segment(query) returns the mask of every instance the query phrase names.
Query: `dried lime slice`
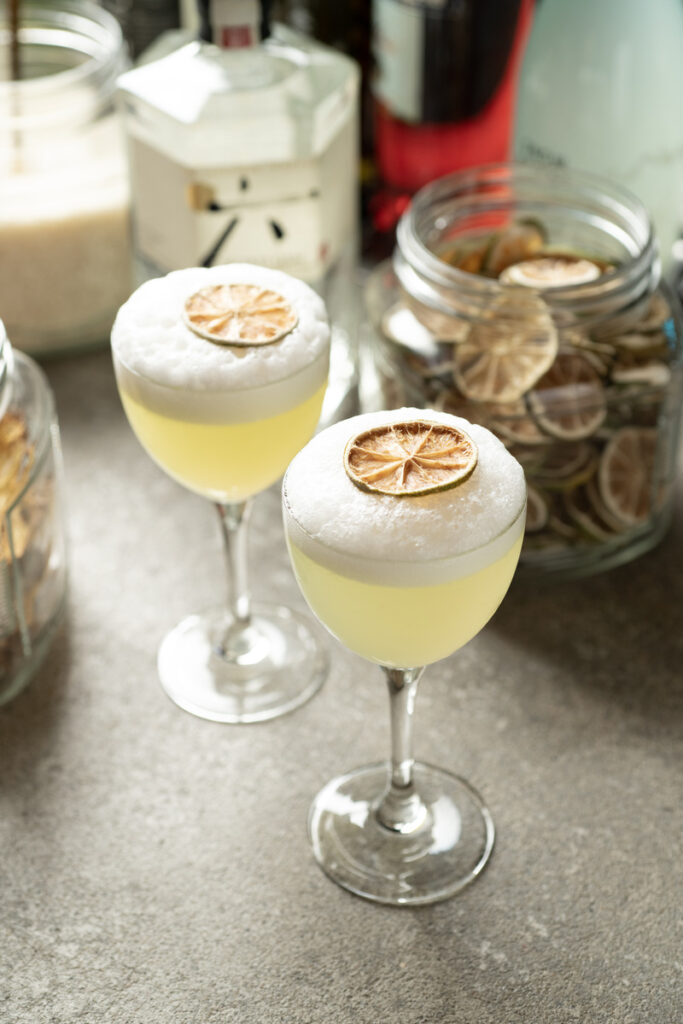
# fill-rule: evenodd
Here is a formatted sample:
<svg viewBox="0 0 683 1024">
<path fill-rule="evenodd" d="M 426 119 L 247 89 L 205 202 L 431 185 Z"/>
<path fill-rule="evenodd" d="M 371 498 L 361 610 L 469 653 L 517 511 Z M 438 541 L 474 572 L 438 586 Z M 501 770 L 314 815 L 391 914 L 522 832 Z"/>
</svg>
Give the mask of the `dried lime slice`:
<svg viewBox="0 0 683 1024">
<path fill-rule="evenodd" d="M 589 496 L 586 487 L 579 487 L 563 495 L 563 502 L 564 508 L 569 518 L 580 530 L 586 538 L 597 541 L 607 541 L 614 533 L 598 513 Z"/>
<path fill-rule="evenodd" d="M 424 305 L 404 291 L 403 298 L 405 304 L 420 324 L 426 329 L 436 342 L 448 342 L 459 343 L 467 337 L 470 327 L 469 321 L 460 318 L 454 313 L 450 315 L 439 312 Z"/>
<path fill-rule="evenodd" d="M 659 355 L 663 355 L 667 352 L 666 337 L 661 333 L 656 331 L 648 333 L 626 333 L 615 336 L 611 339 L 618 350 L 638 358 L 648 358 Z"/>
<path fill-rule="evenodd" d="M 604 389 L 600 375 L 587 359 L 577 353 L 558 353 L 552 366 L 537 383 L 535 388 L 527 397 L 528 406 L 537 423 L 548 434 L 559 439 L 573 441 L 584 439 L 594 434 L 604 420 L 607 408 Z"/>
<path fill-rule="evenodd" d="M 21 416 L 10 410 L 0 420 L 0 518 L 9 509 L 27 482 L 34 460 L 34 446 L 29 443 L 26 422 Z"/>
<path fill-rule="evenodd" d="M 486 407 L 490 413 L 492 429 L 506 440 L 523 445 L 537 446 L 552 443 L 547 436 L 529 414 L 525 402 L 521 399 L 516 402 L 504 404 L 489 403 Z"/>
<path fill-rule="evenodd" d="M 651 513 L 653 498 L 653 481 L 657 440 L 657 430 L 649 428 L 625 427 L 615 433 L 607 445 L 602 455 L 598 469 L 598 483 L 601 498 L 610 513 L 626 526 L 636 526 L 647 521 Z"/>
<path fill-rule="evenodd" d="M 477 463 L 478 453 L 474 442 L 463 430 L 440 423 L 414 420 L 375 427 L 360 433 L 349 440 L 344 453 L 345 470 L 354 484 L 362 490 L 399 497 L 424 495 L 450 489 L 462 483 L 472 475 Z"/>
<path fill-rule="evenodd" d="M 600 276 L 601 270 L 598 265 L 585 258 L 559 255 L 546 255 L 531 259 L 527 259 L 507 267 L 498 278 L 503 284 L 524 286 L 539 289 L 546 289 L 558 287 L 575 286 L 591 282 Z"/>
<path fill-rule="evenodd" d="M 481 274 L 485 257 L 490 245 L 490 240 L 488 236 L 483 239 L 479 238 L 469 239 L 443 250 L 439 254 L 439 258 L 457 269 L 468 273 Z"/>
<path fill-rule="evenodd" d="M 671 369 L 664 363 L 657 360 L 648 362 L 638 363 L 628 366 L 616 365 L 612 373 L 612 378 L 615 383 L 622 385 L 644 385 L 652 388 L 663 389 L 669 385 L 671 378 Z"/>
<path fill-rule="evenodd" d="M 183 315 L 185 323 L 196 335 L 218 344 L 245 347 L 269 345 L 280 340 L 296 326 L 298 318 L 290 303 L 278 292 L 255 284 L 230 283 L 207 286 L 189 296 L 184 305 Z"/>
<path fill-rule="evenodd" d="M 580 354 L 587 358 L 598 372 L 602 375 L 606 374 L 617 353 L 617 348 L 608 342 L 594 339 L 582 329 L 574 327 L 563 329 L 560 334 L 560 342 L 562 350 L 578 350 Z"/>
<path fill-rule="evenodd" d="M 618 533 L 626 529 L 624 522 L 619 519 L 612 513 L 608 509 L 600 493 L 597 481 L 597 473 L 589 478 L 584 485 L 586 496 L 599 519 L 613 533 Z"/>
<path fill-rule="evenodd" d="M 512 224 L 498 235 L 494 235 L 484 261 L 484 269 L 486 273 L 496 277 L 513 264 L 517 264 L 532 257 L 541 251 L 546 241 L 546 235 L 543 226 L 538 222 L 530 219 Z"/>
<path fill-rule="evenodd" d="M 638 322 L 637 330 L 645 333 L 660 330 L 671 317 L 672 314 L 670 305 L 664 296 L 661 293 L 657 292 L 651 296 L 644 318 Z"/>
<path fill-rule="evenodd" d="M 525 530 L 526 534 L 531 534 L 539 532 L 544 529 L 548 522 L 549 516 L 549 503 L 538 489 L 528 484 L 527 489 L 527 508 Z"/>
<path fill-rule="evenodd" d="M 586 482 L 596 472 L 597 456 L 592 446 L 583 440 L 579 442 L 558 442 L 547 448 L 535 449 L 542 455 L 542 459 L 534 468 L 534 482 L 551 491 L 566 491 Z"/>
<path fill-rule="evenodd" d="M 500 403 L 514 402 L 521 398 L 552 365 L 558 350 L 558 335 L 546 306 L 540 299 L 529 296 L 520 297 L 509 295 L 499 297 L 491 306 L 490 319 L 472 324 L 465 340 L 454 347 L 454 379 L 461 392 L 468 397 L 480 401 Z"/>
</svg>

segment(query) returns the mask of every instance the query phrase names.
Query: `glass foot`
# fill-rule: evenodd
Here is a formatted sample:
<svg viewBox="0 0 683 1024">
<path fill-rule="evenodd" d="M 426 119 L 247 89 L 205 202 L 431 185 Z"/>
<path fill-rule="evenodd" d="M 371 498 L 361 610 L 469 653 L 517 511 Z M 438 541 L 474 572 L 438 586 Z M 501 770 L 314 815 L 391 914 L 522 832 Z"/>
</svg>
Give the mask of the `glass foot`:
<svg viewBox="0 0 683 1024">
<path fill-rule="evenodd" d="M 253 604 L 250 624 L 247 628 L 231 626 L 230 616 L 223 606 L 186 618 L 163 639 L 158 654 L 158 671 L 162 686 L 169 697 L 183 709 L 201 718 L 228 723 L 246 723 L 266 720 L 286 713 L 301 705 L 318 691 L 327 673 L 328 657 L 316 634 L 315 627 L 304 617 L 286 607 Z"/>
<path fill-rule="evenodd" d="M 432 903 L 451 897 L 474 879 L 483 869 L 491 854 L 495 835 L 492 819 L 480 796 L 461 778 L 435 767 L 418 763 L 414 765 L 414 786 L 426 808 L 426 814 L 411 833 L 397 833 L 381 824 L 377 817 L 377 807 L 388 785 L 390 766 L 386 763 L 361 768 L 333 780 L 323 788 L 313 802 L 309 818 L 309 830 L 315 857 L 323 869 L 335 882 L 356 894 L 381 903 L 396 905 L 415 905 Z"/>
</svg>

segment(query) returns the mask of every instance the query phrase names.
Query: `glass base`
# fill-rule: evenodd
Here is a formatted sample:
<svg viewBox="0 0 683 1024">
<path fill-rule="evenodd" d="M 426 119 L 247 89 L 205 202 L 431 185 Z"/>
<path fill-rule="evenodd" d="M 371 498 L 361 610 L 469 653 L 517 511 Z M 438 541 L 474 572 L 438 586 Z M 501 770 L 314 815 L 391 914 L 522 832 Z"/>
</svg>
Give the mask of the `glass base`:
<svg viewBox="0 0 683 1024">
<path fill-rule="evenodd" d="M 435 767 L 418 763 L 414 767 L 414 786 L 426 807 L 426 816 L 411 833 L 398 833 L 380 823 L 375 812 L 388 784 L 391 766 L 383 763 L 357 769 L 328 783 L 314 800 L 309 817 L 309 831 L 315 857 L 325 872 L 338 884 L 356 894 L 377 902 L 394 905 L 416 905 L 433 903 L 452 896 L 473 880 L 483 869 L 491 854 L 495 835 L 492 819 L 480 796 L 461 778 Z"/>
<path fill-rule="evenodd" d="M 318 691 L 327 673 L 328 658 L 309 621 L 295 612 L 283 606 L 253 604 L 250 625 L 246 628 L 235 628 L 225 607 L 214 608 L 185 619 L 162 640 L 158 655 L 158 671 L 162 687 L 170 698 L 183 709 L 201 718 L 228 723 L 245 723 L 262 721 L 282 715 L 300 706 Z"/>
</svg>

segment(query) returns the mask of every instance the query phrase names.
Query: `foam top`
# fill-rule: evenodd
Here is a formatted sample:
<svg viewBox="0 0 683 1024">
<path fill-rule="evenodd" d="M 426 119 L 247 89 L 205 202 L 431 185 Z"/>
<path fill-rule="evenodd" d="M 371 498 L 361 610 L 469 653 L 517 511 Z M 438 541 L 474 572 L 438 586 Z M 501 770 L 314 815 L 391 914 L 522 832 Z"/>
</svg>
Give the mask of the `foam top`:
<svg viewBox="0 0 683 1024">
<path fill-rule="evenodd" d="M 115 358 L 129 370 L 162 386 L 194 392 L 255 388 L 284 380 L 324 357 L 329 345 L 330 330 L 323 301 L 307 284 L 282 272 L 252 265 L 235 263 L 211 268 L 192 268 L 175 271 L 142 284 L 120 309 L 113 326 L 111 339 Z M 220 283 L 254 284 L 275 290 L 288 300 L 298 315 L 298 324 L 281 341 L 258 347 L 239 347 L 216 344 L 195 334 L 183 321 L 183 307 L 186 299 L 201 288 Z"/>
<path fill-rule="evenodd" d="M 495 436 L 483 427 L 444 412 L 411 408 L 360 415 L 331 426 L 312 439 L 290 464 L 283 485 L 285 516 L 290 537 L 306 554 L 331 568 L 364 578 L 389 578 L 378 562 L 409 567 L 431 563 L 437 576 L 442 573 L 435 560 L 458 559 L 473 552 L 472 571 L 479 566 L 478 549 L 493 542 L 499 558 L 523 530 L 526 490 L 523 469 Z M 467 432 L 478 447 L 478 463 L 470 479 L 452 488 L 423 496 L 396 497 L 363 491 L 351 481 L 344 468 L 344 452 L 347 442 L 358 433 L 371 427 L 413 419 L 449 424 Z M 490 563 L 492 551 L 486 550 L 482 564 Z"/>
</svg>

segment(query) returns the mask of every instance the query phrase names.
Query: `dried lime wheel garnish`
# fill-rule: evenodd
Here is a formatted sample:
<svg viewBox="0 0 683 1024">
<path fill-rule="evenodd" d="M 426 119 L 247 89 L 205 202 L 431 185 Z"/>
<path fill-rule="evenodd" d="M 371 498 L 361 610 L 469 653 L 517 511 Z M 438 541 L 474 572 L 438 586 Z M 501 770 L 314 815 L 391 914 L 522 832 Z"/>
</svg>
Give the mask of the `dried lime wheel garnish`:
<svg viewBox="0 0 683 1024">
<path fill-rule="evenodd" d="M 344 455 L 345 470 L 353 483 L 361 489 L 375 493 L 397 496 L 418 496 L 447 490 L 461 484 L 470 477 L 476 468 L 478 456 L 476 445 L 466 433 L 458 428 L 441 423 L 414 420 L 371 428 L 356 435 L 347 444 Z"/>
<path fill-rule="evenodd" d="M 517 402 L 551 366 L 558 352 L 558 334 L 543 300 L 531 295 L 503 295 L 492 303 L 489 319 L 472 324 L 466 339 L 454 347 L 453 372 L 456 385 L 465 396 L 476 401 L 499 403 Z"/>
<path fill-rule="evenodd" d="M 253 284 L 231 283 L 210 285 L 190 295 L 185 302 L 183 312 L 185 324 L 197 335 L 218 344 L 246 347 L 267 345 L 279 341 L 297 325 L 298 318 L 290 303 L 279 292 Z"/>
</svg>

